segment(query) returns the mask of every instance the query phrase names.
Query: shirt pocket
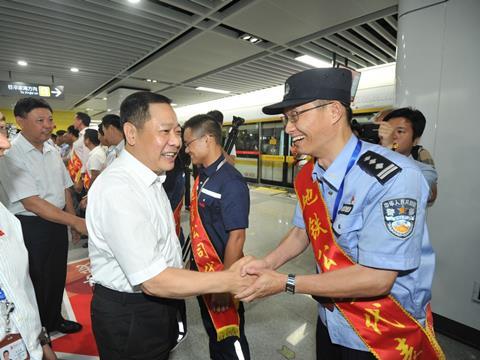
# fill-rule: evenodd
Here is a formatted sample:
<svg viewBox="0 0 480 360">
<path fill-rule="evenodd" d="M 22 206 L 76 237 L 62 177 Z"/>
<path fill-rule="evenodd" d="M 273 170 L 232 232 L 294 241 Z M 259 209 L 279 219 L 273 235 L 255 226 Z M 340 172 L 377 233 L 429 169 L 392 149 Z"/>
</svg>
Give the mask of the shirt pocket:
<svg viewBox="0 0 480 360">
<path fill-rule="evenodd" d="M 363 217 L 361 213 L 351 214 L 347 215 L 339 214 L 333 226 L 333 230 L 336 235 L 337 242 L 347 254 L 351 257 L 353 261 L 357 261 L 358 255 L 358 233 L 362 228 L 364 223 L 363 221 Z"/>
<path fill-rule="evenodd" d="M 221 211 L 220 200 L 204 194 L 202 194 L 199 199 L 199 206 L 200 210 L 205 217 L 205 219 L 212 223 L 217 222 L 221 220 Z"/>
</svg>

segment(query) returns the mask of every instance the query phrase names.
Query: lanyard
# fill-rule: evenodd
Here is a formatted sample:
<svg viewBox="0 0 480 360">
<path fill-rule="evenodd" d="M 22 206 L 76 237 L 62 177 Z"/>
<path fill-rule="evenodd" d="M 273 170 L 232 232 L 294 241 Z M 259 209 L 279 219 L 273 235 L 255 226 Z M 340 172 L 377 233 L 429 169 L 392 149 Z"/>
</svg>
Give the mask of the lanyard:
<svg viewBox="0 0 480 360">
<path fill-rule="evenodd" d="M 362 142 L 357 139 L 357 143 L 348 163 L 346 171 L 338 191 L 335 201 L 334 208 L 332 216 L 332 224 L 334 223 L 337 216 L 338 206 L 339 208 L 340 201 L 343 195 L 344 185 L 344 183 L 346 176 L 356 162 L 359 156 L 362 144 L 360 143 Z"/>
<path fill-rule="evenodd" d="M 216 174 L 221 167 L 225 164 L 226 160 L 227 159 L 223 159 L 218 165 L 216 168 L 215 172 L 212 176 Z M 198 193 L 199 195 L 202 191 L 204 187 L 208 181 L 211 177 L 208 177 L 203 183 L 200 187 Z"/>
</svg>

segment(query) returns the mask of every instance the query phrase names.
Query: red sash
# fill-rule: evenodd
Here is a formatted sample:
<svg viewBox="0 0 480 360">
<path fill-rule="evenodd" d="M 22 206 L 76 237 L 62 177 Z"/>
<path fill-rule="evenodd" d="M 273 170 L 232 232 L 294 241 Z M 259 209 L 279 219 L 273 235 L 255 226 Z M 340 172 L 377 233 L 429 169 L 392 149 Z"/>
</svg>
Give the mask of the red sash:
<svg viewBox="0 0 480 360">
<path fill-rule="evenodd" d="M 173 213 L 175 222 L 175 225 L 177 237 L 181 236 L 180 235 L 181 223 L 181 210 L 183 206 L 183 196 L 179 203 L 175 209 Z"/>
<path fill-rule="evenodd" d="M 76 153 L 75 150 L 72 150 L 72 155 L 68 162 L 67 167 L 69 174 L 71 178 L 74 183 L 78 181 L 80 178 L 81 174 L 82 162 L 80 158 Z"/>
<path fill-rule="evenodd" d="M 192 251 L 199 272 L 221 271 L 225 268 L 213 245 L 202 223 L 198 209 L 198 197 L 197 190 L 199 182 L 199 177 L 197 177 L 192 190 L 191 203 L 190 226 L 190 232 Z M 230 297 L 230 306 L 225 312 L 215 312 L 210 307 L 211 302 L 210 300 L 212 295 L 208 294 L 203 296 L 209 314 L 217 333 L 217 341 L 221 341 L 230 336 L 240 337 L 239 322 L 239 315 L 232 297 Z"/>
<path fill-rule="evenodd" d="M 392 295 L 368 300 L 341 301 L 333 298 L 335 305 L 367 347 L 378 359 L 400 359 L 404 360 L 425 359 L 445 359 L 445 356 L 436 340 L 431 322 L 431 314 L 430 305 L 426 307 L 427 319 L 427 326 L 423 327 Z M 355 264 L 337 243 L 331 228 L 329 213 L 317 183 L 312 180 L 312 174 L 314 163 L 311 161 L 304 166 L 295 179 L 295 188 L 303 214 L 306 228 L 318 266 L 325 272 L 338 270 Z"/>
<path fill-rule="evenodd" d="M 91 178 L 87 170 L 84 175 L 83 181 L 85 189 L 88 190 L 90 188 L 91 184 Z"/>
</svg>

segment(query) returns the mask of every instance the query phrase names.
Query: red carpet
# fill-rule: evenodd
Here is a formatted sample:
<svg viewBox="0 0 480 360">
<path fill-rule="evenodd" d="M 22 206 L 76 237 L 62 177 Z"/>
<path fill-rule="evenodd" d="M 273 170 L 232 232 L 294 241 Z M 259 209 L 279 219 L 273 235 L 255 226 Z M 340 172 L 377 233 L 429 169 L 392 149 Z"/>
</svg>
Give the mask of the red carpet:
<svg viewBox="0 0 480 360">
<path fill-rule="evenodd" d="M 64 304 L 67 310 L 69 320 L 74 320 L 82 324 L 83 328 L 80 332 L 73 334 L 63 334 L 58 337 L 54 335 L 53 346 L 53 350 L 58 353 L 88 356 L 98 356 L 98 352 L 92 331 L 90 315 L 90 306 L 92 295 L 92 290 L 88 282 L 90 276 L 89 263 L 89 259 L 85 258 L 68 264 L 67 269 L 66 291 L 68 300 L 64 297 Z"/>
</svg>

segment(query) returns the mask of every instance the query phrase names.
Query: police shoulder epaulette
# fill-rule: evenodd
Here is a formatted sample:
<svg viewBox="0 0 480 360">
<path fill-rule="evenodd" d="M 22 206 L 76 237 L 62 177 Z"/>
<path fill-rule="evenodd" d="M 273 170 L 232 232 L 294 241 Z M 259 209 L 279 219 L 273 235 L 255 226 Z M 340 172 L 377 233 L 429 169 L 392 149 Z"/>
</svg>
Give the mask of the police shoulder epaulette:
<svg viewBox="0 0 480 360">
<path fill-rule="evenodd" d="M 377 153 L 371 151 L 367 151 L 360 157 L 357 163 L 360 168 L 370 175 L 375 177 L 383 186 L 386 182 L 398 173 L 402 171 L 400 167 L 388 159 Z"/>
</svg>

